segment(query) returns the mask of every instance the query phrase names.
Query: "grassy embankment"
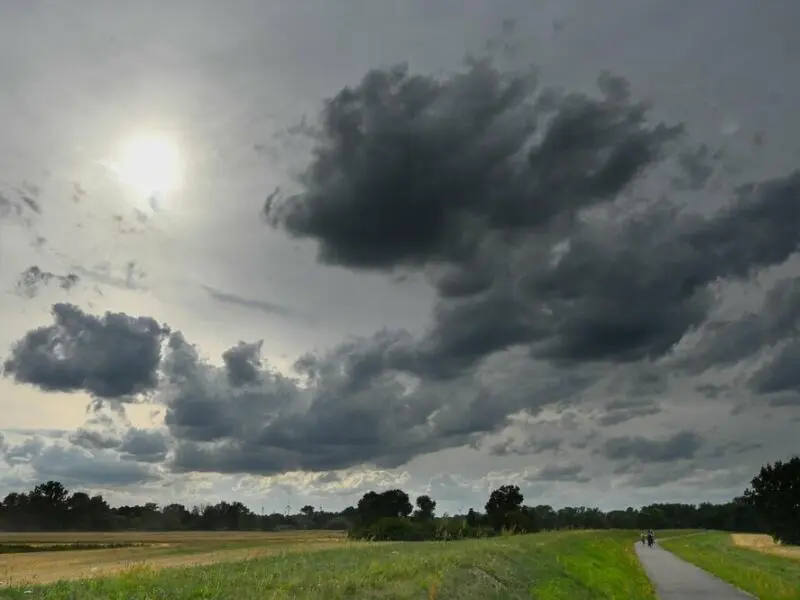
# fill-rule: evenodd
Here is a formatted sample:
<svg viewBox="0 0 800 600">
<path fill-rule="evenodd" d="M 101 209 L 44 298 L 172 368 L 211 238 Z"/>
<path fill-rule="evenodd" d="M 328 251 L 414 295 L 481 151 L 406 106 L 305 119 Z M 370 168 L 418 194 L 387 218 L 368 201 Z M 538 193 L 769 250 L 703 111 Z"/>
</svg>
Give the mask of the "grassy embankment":
<svg viewBox="0 0 800 600">
<path fill-rule="evenodd" d="M 783 547 L 773 544 L 768 536 L 710 532 L 700 535 L 682 537 L 664 540 L 662 544 L 664 548 L 671 551 L 684 560 L 690 562 L 762 600 L 800 600 L 800 548 Z"/>
<path fill-rule="evenodd" d="M 145 560 L 112 577 L 60 582 L 45 586 L 14 586 L 0 590 L 0 598 L 17 599 L 80 600 L 119 599 L 200 600 L 223 599 L 252 600 L 266 598 L 326 599 L 347 598 L 423 599 L 428 598 L 488 599 L 597 600 L 602 599 L 655 600 L 652 588 L 632 549 L 637 532 L 602 531 L 594 532 L 559 532 L 454 542 L 377 543 L 349 543 L 338 538 L 316 543 L 302 541 L 303 533 L 297 535 L 297 544 L 287 542 L 291 534 L 283 534 L 286 542 L 275 544 L 275 535 L 261 534 L 260 547 L 273 554 L 245 560 L 234 558 L 230 549 L 221 551 L 220 560 L 231 561 L 202 566 L 159 570 L 165 564 Z M 64 551 L 51 555 L 92 554 L 102 563 L 103 552 L 137 552 L 140 548 L 129 549 Z M 210 544 L 204 553 L 192 553 L 183 548 L 184 565 L 211 552 Z M 181 551 L 179 543 L 161 550 Z M 217 536 L 222 545 L 226 536 Z M 41 563 L 44 574 L 48 565 Z M 35 553 L 39 558 L 48 553 Z"/>
</svg>

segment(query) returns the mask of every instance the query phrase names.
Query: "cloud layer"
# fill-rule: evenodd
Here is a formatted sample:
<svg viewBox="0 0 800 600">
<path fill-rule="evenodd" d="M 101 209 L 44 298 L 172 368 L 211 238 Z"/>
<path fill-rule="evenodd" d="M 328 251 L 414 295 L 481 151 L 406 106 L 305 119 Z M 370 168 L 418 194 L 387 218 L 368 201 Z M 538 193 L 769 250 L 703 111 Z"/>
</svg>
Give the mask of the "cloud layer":
<svg viewBox="0 0 800 600">
<path fill-rule="evenodd" d="M 720 320 L 721 288 L 748 283 L 794 259 L 800 243 L 800 172 L 713 191 L 720 205 L 699 211 L 690 201 L 706 193 L 718 159 L 708 148 L 692 145 L 682 126 L 655 122 L 648 105 L 633 98 L 626 80 L 603 73 L 593 95 L 545 89 L 530 71 L 500 70 L 489 60 L 471 60 L 459 72 L 441 77 L 412 74 L 406 66 L 373 71 L 327 100 L 311 139 L 315 149 L 293 195 L 272 194 L 262 210 L 269 227 L 316 245 L 318 261 L 333 268 L 382 273 L 400 271 L 424 274 L 437 292 L 430 323 L 421 335 L 389 329 L 298 358 L 292 377 L 262 359 L 267 340 L 241 341 L 212 362 L 179 330 L 152 317 L 113 312 L 95 316 L 72 304 L 53 304 L 53 323 L 29 331 L 12 346 L 2 368 L 6 378 L 50 392 L 83 392 L 100 401 L 154 403 L 164 409 L 163 429 L 78 430 L 63 454 L 47 454 L 47 472 L 59 477 L 60 466 L 93 452 L 118 458 L 126 482 L 152 481 L 154 465 L 162 464 L 173 471 L 275 475 L 298 471 L 326 472 L 362 466 L 392 469 L 423 455 L 458 447 L 487 448 L 494 455 L 530 455 L 562 451 L 568 444 L 553 436 L 485 443 L 513 426 L 520 413 L 535 417 L 547 409 L 561 415 L 563 429 L 572 427 L 567 408 L 592 417 L 595 434 L 583 441 L 624 473 L 636 474 L 643 463 L 681 465 L 702 456 L 709 444 L 698 430 L 671 431 L 659 436 L 604 436 L 596 430 L 659 414 L 673 379 L 699 377 L 711 370 L 760 361 L 748 376 L 749 391 L 780 406 L 798 402 L 800 381 L 791 368 L 799 357 L 797 281 L 790 276 L 767 289 L 762 312 Z M 588 481 L 584 466 L 561 460 L 537 470 L 537 481 Z M 224 301 L 288 316 L 291 309 L 206 290 Z M 611 373 L 620 392 L 603 396 L 600 405 L 584 401 L 592 387 L 607 383 Z M 7 462 L 28 455 L 17 447 L 5 450 Z M 657 477 L 652 470 L 639 480 L 642 486 Z"/>
</svg>

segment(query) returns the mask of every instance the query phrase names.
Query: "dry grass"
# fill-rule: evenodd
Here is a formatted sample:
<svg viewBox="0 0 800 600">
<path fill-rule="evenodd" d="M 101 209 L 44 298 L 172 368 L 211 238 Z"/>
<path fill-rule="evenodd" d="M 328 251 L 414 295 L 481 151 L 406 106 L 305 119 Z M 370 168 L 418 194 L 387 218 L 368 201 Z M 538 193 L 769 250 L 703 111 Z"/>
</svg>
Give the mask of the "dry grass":
<svg viewBox="0 0 800 600">
<path fill-rule="evenodd" d="M 735 546 L 746 548 L 757 551 L 800 560 L 800 547 L 796 546 L 784 546 L 775 542 L 771 536 L 763 534 L 732 534 L 731 538 Z"/>
<path fill-rule="evenodd" d="M 340 532 L 300 531 L 283 532 L 167 532 L 51 533 L 0 533 L 0 544 L 58 545 L 69 544 L 129 544 L 133 546 L 93 550 L 62 550 L 58 551 L 14 554 L 0 554 L 0 586 L 45 583 L 110 575 L 136 568 L 157 569 L 218 563 L 299 551 L 305 552 L 342 546 L 348 543 Z"/>
</svg>

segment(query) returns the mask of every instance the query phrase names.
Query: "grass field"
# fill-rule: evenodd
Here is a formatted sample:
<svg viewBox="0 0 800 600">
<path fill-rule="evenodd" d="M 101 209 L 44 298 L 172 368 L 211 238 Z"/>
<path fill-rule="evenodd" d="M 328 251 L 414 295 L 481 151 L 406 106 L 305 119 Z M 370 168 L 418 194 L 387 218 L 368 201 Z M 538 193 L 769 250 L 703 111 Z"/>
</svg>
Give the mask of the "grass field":
<svg viewBox="0 0 800 600">
<path fill-rule="evenodd" d="M 71 599 L 167 600 L 295 598 L 449 599 L 536 598 L 543 600 L 595 600 L 602 599 L 655 600 L 654 592 L 632 549 L 637 532 L 558 532 L 453 542 L 353 544 L 327 534 L 313 533 L 259 534 L 169 534 L 77 536 L 46 536 L 49 543 L 93 542 L 101 538 L 107 541 L 156 544 L 152 546 L 117 549 L 64 551 L 0 557 L 14 573 L 23 573 L 14 562 L 37 558 L 40 583 L 78 574 L 65 572 L 65 565 L 52 565 L 40 557 L 49 553 L 57 563 L 70 554 L 85 567 L 94 562 L 99 571 L 81 571 L 81 575 L 95 578 L 45 585 L 21 585 L 16 577 L 10 587 L 0 589 L 0 598 L 64 600 Z M 205 566 L 159 569 L 199 561 Z M 13 542 L 35 543 L 31 536 L 22 536 Z M 112 578 L 96 576 L 119 570 Z M 85 556 L 96 555 L 87 563 Z"/>
<path fill-rule="evenodd" d="M 662 546 L 680 557 L 704 569 L 763 600 L 800 600 L 800 548 L 774 546 L 769 536 L 757 536 L 746 534 L 731 534 L 716 532 L 709 532 L 703 534 L 663 540 Z"/>
</svg>

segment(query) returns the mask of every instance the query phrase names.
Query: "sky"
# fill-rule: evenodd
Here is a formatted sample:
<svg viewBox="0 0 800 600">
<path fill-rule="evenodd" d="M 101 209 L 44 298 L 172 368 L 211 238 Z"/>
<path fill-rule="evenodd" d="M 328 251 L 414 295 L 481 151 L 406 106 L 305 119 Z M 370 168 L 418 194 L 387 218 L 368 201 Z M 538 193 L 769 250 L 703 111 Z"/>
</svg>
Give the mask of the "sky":
<svg viewBox="0 0 800 600">
<path fill-rule="evenodd" d="M 400 487 L 412 494 L 430 493 L 445 512 L 482 507 L 494 487 L 519 484 L 527 503 L 615 508 L 658 502 L 726 501 L 741 493 L 762 464 L 796 454 L 800 416 L 800 280 L 800 86 L 795 73 L 800 44 L 794 30 L 800 7 L 794 0 L 759 1 L 588 0 L 294 1 L 33 1 L 0 3 L 0 259 L 0 495 L 55 478 L 70 488 L 100 492 L 114 503 L 243 501 L 255 510 L 273 511 L 310 504 L 337 511 L 369 491 Z"/>
</svg>

